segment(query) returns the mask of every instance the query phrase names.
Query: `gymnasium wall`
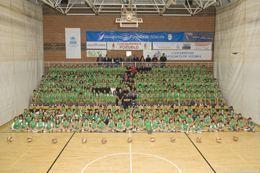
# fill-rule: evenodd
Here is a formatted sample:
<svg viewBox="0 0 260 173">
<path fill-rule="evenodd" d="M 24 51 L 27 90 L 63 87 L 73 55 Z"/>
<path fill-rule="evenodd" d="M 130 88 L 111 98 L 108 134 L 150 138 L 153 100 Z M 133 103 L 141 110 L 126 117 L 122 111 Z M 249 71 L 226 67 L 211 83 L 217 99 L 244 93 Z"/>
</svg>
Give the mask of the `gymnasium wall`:
<svg viewBox="0 0 260 173">
<path fill-rule="evenodd" d="M 95 59 L 86 57 L 86 31 L 151 31 L 192 31 L 197 32 L 201 31 L 210 32 L 214 32 L 215 27 L 214 25 L 215 21 L 215 17 L 213 16 L 175 17 L 169 16 L 165 17 L 156 15 L 148 16 L 142 16 L 144 23 L 139 25 L 141 26 L 137 29 L 124 29 L 120 28 L 118 24 L 115 23 L 115 18 L 120 16 L 103 15 L 99 16 L 72 16 L 56 15 L 51 13 L 44 15 L 43 19 L 44 35 L 44 61 L 74 61 L 72 60 L 65 60 L 65 28 L 81 28 L 82 57 L 81 61 L 95 61 Z M 108 51 L 108 55 L 112 57 L 118 55 L 125 55 L 125 51 Z M 138 55 L 142 55 L 142 51 L 133 51 L 133 54 Z"/>
<path fill-rule="evenodd" d="M 254 121 L 260 124 L 260 67 L 259 69 L 260 61 L 259 55 L 260 51 L 260 0 L 239 0 L 224 8 L 217 10 L 216 22 L 214 67 L 215 71 L 215 75 L 218 79 L 222 90 L 226 99 L 230 105 L 233 105 L 236 111 L 242 113 L 248 117 L 252 117 Z"/>
<path fill-rule="evenodd" d="M 23 112 L 24 108 L 28 107 L 29 102 L 32 92 L 37 86 L 43 73 L 43 57 L 42 14 L 42 8 L 26 0 L 1 0 L 0 3 L 0 85 L 0 125 L 5 123 L 15 116 Z"/>
</svg>

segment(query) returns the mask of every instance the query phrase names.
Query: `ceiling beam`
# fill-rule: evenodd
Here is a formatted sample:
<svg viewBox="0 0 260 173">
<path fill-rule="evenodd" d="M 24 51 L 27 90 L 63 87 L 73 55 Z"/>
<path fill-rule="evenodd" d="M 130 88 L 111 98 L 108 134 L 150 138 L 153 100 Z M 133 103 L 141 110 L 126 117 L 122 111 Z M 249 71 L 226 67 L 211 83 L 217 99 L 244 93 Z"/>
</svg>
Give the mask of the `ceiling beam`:
<svg viewBox="0 0 260 173">
<path fill-rule="evenodd" d="M 85 1 L 87 4 L 92 10 L 97 16 L 98 14 L 98 12 L 96 8 L 93 3 L 89 0 L 85 0 Z"/>
</svg>

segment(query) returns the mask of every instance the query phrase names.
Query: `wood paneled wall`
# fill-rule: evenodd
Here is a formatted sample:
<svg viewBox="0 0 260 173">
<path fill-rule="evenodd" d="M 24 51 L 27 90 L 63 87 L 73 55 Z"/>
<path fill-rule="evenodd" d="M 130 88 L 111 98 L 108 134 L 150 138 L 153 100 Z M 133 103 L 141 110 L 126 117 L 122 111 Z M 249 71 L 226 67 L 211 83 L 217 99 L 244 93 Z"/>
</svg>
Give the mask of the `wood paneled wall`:
<svg viewBox="0 0 260 173">
<path fill-rule="evenodd" d="M 141 26 L 137 29 L 122 29 L 115 22 L 115 18 L 119 16 L 75 16 L 55 15 L 44 15 L 43 19 L 44 33 L 44 61 L 69 61 L 65 59 L 65 28 L 81 28 L 82 55 L 81 61 L 94 61 L 95 59 L 86 57 L 86 50 L 85 46 L 86 38 L 86 31 L 167 31 L 171 32 L 178 31 L 210 32 L 214 32 L 215 28 L 215 16 L 204 16 L 182 17 L 173 17 L 168 16 L 166 17 L 154 15 L 148 16 L 142 16 L 144 23 L 139 25 Z M 113 56 L 118 53 L 120 55 L 125 55 L 125 51 L 108 51 L 108 55 Z M 134 50 L 134 54 L 139 54 L 140 52 L 135 52 Z M 78 60 L 68 60 L 71 61 L 80 61 Z"/>
</svg>

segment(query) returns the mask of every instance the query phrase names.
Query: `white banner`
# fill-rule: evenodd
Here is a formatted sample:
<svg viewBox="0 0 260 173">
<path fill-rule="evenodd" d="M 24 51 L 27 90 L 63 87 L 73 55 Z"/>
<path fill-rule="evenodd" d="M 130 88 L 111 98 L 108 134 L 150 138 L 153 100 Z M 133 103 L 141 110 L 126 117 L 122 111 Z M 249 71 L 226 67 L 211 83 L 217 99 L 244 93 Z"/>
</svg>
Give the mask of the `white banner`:
<svg viewBox="0 0 260 173">
<path fill-rule="evenodd" d="M 212 48 L 212 43 L 210 42 L 153 42 L 153 49 L 156 50 L 211 50 Z"/>
<path fill-rule="evenodd" d="M 86 49 L 95 49 L 102 50 L 102 49 L 106 50 L 107 49 L 107 45 L 106 42 L 86 42 Z"/>
<path fill-rule="evenodd" d="M 80 32 L 80 28 L 65 28 L 65 32 L 66 50 L 66 59 L 81 59 L 81 41 Z"/>
<path fill-rule="evenodd" d="M 151 42 L 107 42 L 107 49 L 110 50 L 151 50 Z"/>
<path fill-rule="evenodd" d="M 99 57 L 101 55 L 103 57 L 105 57 L 107 53 L 107 50 L 87 50 L 87 57 Z"/>
<path fill-rule="evenodd" d="M 152 59 L 153 56 L 157 56 L 159 60 L 159 58 L 164 52 L 165 56 L 166 54 L 167 60 L 212 60 L 212 51 L 210 50 L 149 50 L 151 51 L 147 50 L 143 52 L 145 58 L 146 58 L 148 54 Z"/>
</svg>

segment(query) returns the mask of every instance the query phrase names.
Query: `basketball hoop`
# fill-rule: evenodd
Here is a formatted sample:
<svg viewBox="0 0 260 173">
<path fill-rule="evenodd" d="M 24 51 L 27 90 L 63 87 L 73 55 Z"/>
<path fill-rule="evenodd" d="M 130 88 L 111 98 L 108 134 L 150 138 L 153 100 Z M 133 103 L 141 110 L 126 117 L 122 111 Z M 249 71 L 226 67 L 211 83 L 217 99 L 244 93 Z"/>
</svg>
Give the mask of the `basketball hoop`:
<svg viewBox="0 0 260 173">
<path fill-rule="evenodd" d="M 116 18 L 116 21 L 115 22 L 120 24 L 120 27 L 125 28 L 137 28 L 139 25 L 139 23 L 143 23 L 143 22 L 142 18 L 138 18 L 136 15 L 136 6 L 134 5 L 129 5 L 128 9 L 123 5 L 122 4 L 121 11 L 121 16 L 120 18 Z"/>
</svg>

